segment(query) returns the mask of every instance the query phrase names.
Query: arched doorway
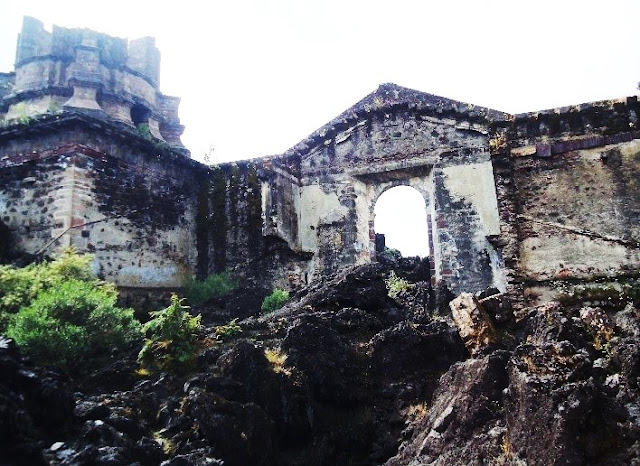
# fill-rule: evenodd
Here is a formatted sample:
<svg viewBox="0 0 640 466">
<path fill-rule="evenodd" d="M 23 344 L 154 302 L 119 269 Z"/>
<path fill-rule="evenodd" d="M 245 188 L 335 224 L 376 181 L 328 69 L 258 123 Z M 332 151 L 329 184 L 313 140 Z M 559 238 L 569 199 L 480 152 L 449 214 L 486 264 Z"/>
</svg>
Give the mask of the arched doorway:
<svg viewBox="0 0 640 466">
<path fill-rule="evenodd" d="M 417 190 L 409 186 L 396 186 L 382 193 L 375 203 L 374 212 L 374 230 L 377 235 L 384 234 L 385 247 L 398 250 L 406 257 L 413 256 L 426 257 L 430 255 L 429 246 L 429 231 L 427 220 L 426 202 L 422 194 Z"/>
</svg>

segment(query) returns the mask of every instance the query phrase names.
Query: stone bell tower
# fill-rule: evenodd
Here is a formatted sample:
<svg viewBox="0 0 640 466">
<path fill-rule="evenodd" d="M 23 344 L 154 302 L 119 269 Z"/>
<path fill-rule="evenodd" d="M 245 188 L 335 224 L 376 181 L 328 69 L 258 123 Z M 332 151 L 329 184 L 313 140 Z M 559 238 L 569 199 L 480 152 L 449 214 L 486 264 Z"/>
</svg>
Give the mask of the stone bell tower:
<svg viewBox="0 0 640 466">
<path fill-rule="evenodd" d="M 180 124 L 178 116 L 179 98 L 162 95 L 159 88 L 160 53 L 156 47 L 154 38 L 148 37 L 129 41 L 86 29 L 71 29 L 54 26 L 51 33 L 45 30 L 42 22 L 34 18 L 25 17 L 18 41 L 14 73 L 0 75 L 0 119 L 26 118 L 62 110 L 75 110 L 100 118 L 124 123 L 189 156 L 180 139 L 184 127 Z"/>
</svg>

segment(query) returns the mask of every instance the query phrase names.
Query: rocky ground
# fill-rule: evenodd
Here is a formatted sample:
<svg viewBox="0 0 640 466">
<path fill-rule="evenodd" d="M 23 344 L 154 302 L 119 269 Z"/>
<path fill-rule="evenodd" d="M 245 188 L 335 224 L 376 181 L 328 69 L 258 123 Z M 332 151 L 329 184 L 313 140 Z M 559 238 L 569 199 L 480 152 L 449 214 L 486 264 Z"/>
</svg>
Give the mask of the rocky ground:
<svg viewBox="0 0 640 466">
<path fill-rule="evenodd" d="M 101 370 L 73 378 L 29 366 L 9 340 L 0 341 L 0 465 L 307 465 L 603 465 L 640 464 L 640 314 L 633 305 L 623 303 L 614 308 L 598 302 L 549 303 L 512 314 L 506 297 L 488 291 L 479 296 L 452 297 L 444 287 L 432 291 L 421 263 L 407 261 L 394 265 L 397 274 L 416 284 L 390 299 L 385 283 L 391 266 L 380 264 L 360 267 L 304 290 L 280 311 L 265 317 L 251 317 L 241 322 L 242 334 L 217 343 L 213 326 L 203 333 L 197 372 L 185 374 L 137 374 L 136 348 L 132 348 L 129 357 L 105 362 Z"/>
</svg>

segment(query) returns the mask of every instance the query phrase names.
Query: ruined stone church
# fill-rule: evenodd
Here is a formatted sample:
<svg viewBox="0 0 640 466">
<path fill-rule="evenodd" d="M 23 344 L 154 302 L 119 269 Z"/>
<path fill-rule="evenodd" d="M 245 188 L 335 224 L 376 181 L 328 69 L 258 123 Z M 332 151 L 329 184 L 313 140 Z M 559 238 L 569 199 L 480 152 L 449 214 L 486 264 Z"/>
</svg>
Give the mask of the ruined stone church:
<svg viewBox="0 0 640 466">
<path fill-rule="evenodd" d="M 432 282 L 445 281 L 454 292 L 476 292 L 492 286 L 531 302 L 550 295 L 566 284 L 622 278 L 637 274 L 640 256 L 640 138 L 637 96 L 514 115 L 386 83 L 282 155 L 210 167 L 194 161 L 180 140 L 179 99 L 159 92 L 159 53 L 152 38 L 129 41 L 88 30 L 56 27 L 49 33 L 37 19 L 25 18 L 17 47 L 15 71 L 0 74 L 0 225 L 7 255 L 22 253 L 47 256 L 68 245 L 93 254 L 96 273 L 126 290 L 179 289 L 189 277 L 227 270 L 245 277 L 247 286 L 297 288 L 327 274 L 376 260 L 374 206 L 382 192 L 399 185 L 414 187 L 425 199 Z"/>
</svg>

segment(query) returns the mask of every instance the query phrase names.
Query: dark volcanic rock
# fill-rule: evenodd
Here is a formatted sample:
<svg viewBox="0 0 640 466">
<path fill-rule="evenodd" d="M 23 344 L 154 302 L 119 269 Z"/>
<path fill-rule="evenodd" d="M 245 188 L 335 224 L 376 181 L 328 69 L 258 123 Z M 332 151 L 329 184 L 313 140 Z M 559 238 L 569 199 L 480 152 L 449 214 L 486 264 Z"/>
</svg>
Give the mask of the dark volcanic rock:
<svg viewBox="0 0 640 466">
<path fill-rule="evenodd" d="M 429 324 L 416 324 L 405 321 L 377 334 L 372 340 L 372 366 L 383 381 L 396 381 L 410 378 L 425 381 L 429 377 L 437 377 L 453 363 L 467 358 L 468 354 L 456 329 L 443 322 L 436 322 Z"/>
<path fill-rule="evenodd" d="M 311 403 L 311 397 L 308 389 L 295 381 L 290 375 L 286 374 L 284 370 L 277 372 L 265 356 L 265 350 L 245 340 L 241 340 L 218 360 L 218 366 L 223 376 L 238 383 L 234 394 L 229 399 L 234 401 L 255 403 L 259 406 L 274 420 L 281 442 L 285 445 L 306 441 L 310 438 L 313 421 Z"/>
<path fill-rule="evenodd" d="M 265 356 L 264 349 L 257 346 L 246 340 L 241 340 L 218 359 L 217 364 L 222 376 L 224 376 L 239 383 L 239 392 L 243 392 L 240 401 L 245 402 L 256 397 L 259 393 L 263 384 L 268 383 L 273 373 L 269 362 Z"/>
<path fill-rule="evenodd" d="M 487 356 L 454 364 L 440 380 L 431 403 L 410 427 L 414 435 L 400 447 L 397 455 L 388 461 L 388 465 L 441 465 L 476 464 L 579 465 L 590 464 L 607 465 L 632 464 L 640 455 L 640 433 L 638 391 L 626 376 L 633 374 L 638 355 L 634 340 L 640 329 L 637 313 L 629 308 L 613 318 L 618 325 L 612 335 L 608 317 L 596 309 L 583 309 L 579 312 L 564 308 L 555 302 L 532 309 L 516 330 L 520 342 L 514 351 L 498 350 Z"/>
<path fill-rule="evenodd" d="M 348 406 L 362 401 L 366 396 L 365 389 L 366 385 L 366 362 L 334 329 L 330 327 L 320 318 L 313 316 L 305 316 L 298 319 L 289 329 L 282 343 L 282 348 L 288 355 L 287 361 L 301 372 L 306 378 L 316 398 L 320 401 L 342 406 Z"/>
<path fill-rule="evenodd" d="M 134 374 L 139 365 L 134 358 L 124 358 L 117 360 L 109 358 L 104 361 L 97 369 L 93 370 L 80 380 L 82 384 L 79 388 L 84 392 L 89 393 L 103 393 L 132 388 L 137 380 Z M 132 352 L 137 354 L 139 348 Z"/>
<path fill-rule="evenodd" d="M 483 358 L 464 361 L 454 364 L 448 372 L 442 376 L 426 415 L 417 419 L 413 425 L 414 437 L 400 448 L 400 453 L 386 463 L 390 466 L 431 464 L 444 465 L 482 464 L 484 459 L 500 454 L 500 420 L 502 409 L 502 391 L 507 385 L 506 363 L 509 356 L 506 351 L 497 351 Z"/>
<path fill-rule="evenodd" d="M 615 324 L 617 328 L 617 335 L 612 338 L 612 356 L 616 363 L 621 367 L 621 371 L 625 376 L 628 383 L 631 387 L 636 388 L 640 385 L 640 312 L 630 305 L 620 312 L 615 316 Z"/>
<path fill-rule="evenodd" d="M 400 292 L 393 299 L 401 306 L 402 310 L 395 313 L 403 318 L 418 323 L 430 323 L 437 314 L 434 312 L 433 291 L 429 282 L 417 282 L 407 289 Z M 439 319 L 442 316 L 438 315 Z"/>
<path fill-rule="evenodd" d="M 223 460 L 225 465 L 235 466 L 252 465 L 264 465 L 273 464 L 275 431 L 273 422 L 261 408 L 252 403 L 242 404 L 225 400 L 198 388 L 190 390 L 185 401 L 184 414 L 194 420 L 193 428 L 198 430 L 203 439 L 210 445 L 214 446 L 215 453 Z"/>
<path fill-rule="evenodd" d="M 102 465 L 128 464 L 145 466 L 207 464 L 300 466 L 347 464 L 431 465 L 607 465 L 634 464 L 640 456 L 640 315 L 632 303 L 619 312 L 574 302 L 570 307 L 552 302 L 520 312 L 514 320 L 508 298 L 491 290 L 481 299 L 501 344 L 484 347 L 470 360 L 447 305 L 451 298 L 442 286 L 434 294 L 428 282 L 420 283 L 389 299 L 384 281 L 391 271 L 378 265 L 357 268 L 300 293 L 281 312 L 240 322 L 245 339 L 223 342 L 204 338 L 196 374 L 154 373 L 139 381 L 133 351 L 74 381 L 75 411 L 70 391 L 58 375 L 26 366 L 12 343 L 0 342 L 0 445 L 3 464 Z"/>
<path fill-rule="evenodd" d="M 509 394 L 505 402 L 509 450 L 514 457 L 535 465 L 572 464 L 628 464 L 632 458 L 637 458 L 640 441 L 638 426 L 630 417 L 629 406 L 625 406 L 623 400 L 633 399 L 637 407 L 637 394 L 627 390 L 623 375 L 608 373 L 614 368 L 601 358 L 596 365 L 593 360 L 599 353 L 596 336 L 587 330 L 594 328 L 593 313 L 583 313 L 585 320 L 575 317 L 568 317 L 558 305 L 552 304 L 538 307 L 529 318 L 527 342 L 517 347 L 509 364 Z"/>
<path fill-rule="evenodd" d="M 380 264 L 371 264 L 356 268 L 329 281 L 312 287 L 301 301 L 301 306 L 310 306 L 314 310 L 331 309 L 335 310 L 347 307 L 353 307 L 369 311 L 377 311 L 389 307 L 392 302 L 387 295 L 388 291 L 384 280 L 386 268 Z"/>
<path fill-rule="evenodd" d="M 62 438 L 67 430 L 73 417 L 73 397 L 67 386 L 57 374 L 31 369 L 24 364 L 13 341 L 0 337 L 0 449 L 4 464 L 45 464 L 42 447 Z"/>
<path fill-rule="evenodd" d="M 482 298 L 483 294 L 480 294 L 479 299 L 481 305 L 493 320 L 497 324 L 504 324 L 514 320 L 513 310 L 508 298 L 506 295 L 498 293 L 494 293 Z"/>
<path fill-rule="evenodd" d="M 187 454 L 177 455 L 173 458 L 160 463 L 160 466 L 223 466 L 225 462 L 216 458 L 214 449 L 210 448 L 199 448 Z"/>
</svg>

